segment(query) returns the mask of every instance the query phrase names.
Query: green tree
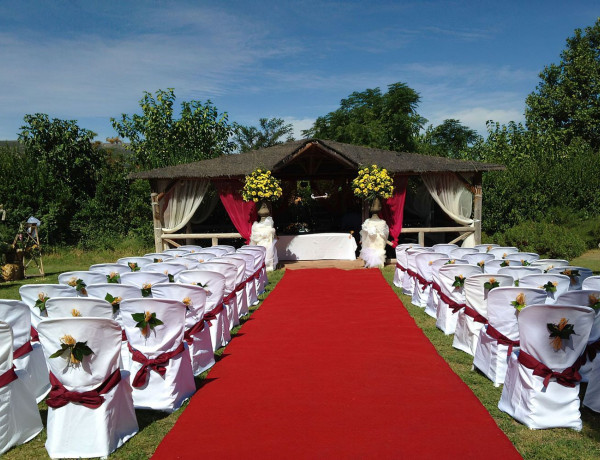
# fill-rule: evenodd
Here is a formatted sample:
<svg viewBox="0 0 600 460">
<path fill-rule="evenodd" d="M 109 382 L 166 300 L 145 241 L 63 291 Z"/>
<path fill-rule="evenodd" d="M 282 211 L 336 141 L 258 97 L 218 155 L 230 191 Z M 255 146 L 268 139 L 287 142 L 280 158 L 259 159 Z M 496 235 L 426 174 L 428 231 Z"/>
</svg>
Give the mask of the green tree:
<svg viewBox="0 0 600 460">
<path fill-rule="evenodd" d="M 155 96 L 146 91 L 140 102 L 142 114 L 127 115 L 123 113 L 120 121 L 111 117 L 111 122 L 118 135 L 129 140 L 128 148 L 134 153 L 134 163 L 141 168 L 145 169 L 161 167 L 216 157 L 233 151 L 234 145 L 230 140 L 234 129 L 229 125 L 227 113 L 219 114 L 217 109 L 210 100 L 205 103 L 199 101 L 181 102 L 180 119 L 175 119 L 174 108 L 175 95 L 173 88 L 158 90 Z"/>
<path fill-rule="evenodd" d="M 420 116 L 416 111 L 420 98 L 418 93 L 404 83 L 398 82 L 388 86 L 388 91 L 383 94 L 379 88 L 369 89 L 362 92 L 354 92 L 347 98 L 342 100 L 338 109 L 322 117 L 318 117 L 311 129 L 303 131 L 304 136 L 334 140 L 354 144 L 398 151 L 416 151 L 418 134 L 427 120 Z"/>
<path fill-rule="evenodd" d="M 578 136 L 587 142 L 597 151 L 600 146 L 600 17 L 594 25 L 583 30 L 577 28 L 573 37 L 568 38 L 566 48 L 562 51 L 560 63 L 547 66 L 539 75 L 541 80 L 535 91 L 526 98 L 526 117 L 528 129 L 560 137 L 561 142 L 568 143 Z"/>
<path fill-rule="evenodd" d="M 235 131 L 234 141 L 238 146 L 239 152 L 245 152 L 254 149 L 269 147 L 275 145 L 294 140 L 293 135 L 293 124 L 286 124 L 284 120 L 280 118 L 260 118 L 258 128 L 253 126 L 247 126 L 236 124 L 234 129 Z"/>
<path fill-rule="evenodd" d="M 471 147 L 481 140 L 481 136 L 474 130 L 469 128 L 462 124 L 456 119 L 446 119 L 439 125 L 435 127 L 432 125 L 428 126 L 425 133 L 420 138 L 420 151 L 427 154 L 448 157 L 458 159 L 474 159 L 471 155 Z"/>
</svg>

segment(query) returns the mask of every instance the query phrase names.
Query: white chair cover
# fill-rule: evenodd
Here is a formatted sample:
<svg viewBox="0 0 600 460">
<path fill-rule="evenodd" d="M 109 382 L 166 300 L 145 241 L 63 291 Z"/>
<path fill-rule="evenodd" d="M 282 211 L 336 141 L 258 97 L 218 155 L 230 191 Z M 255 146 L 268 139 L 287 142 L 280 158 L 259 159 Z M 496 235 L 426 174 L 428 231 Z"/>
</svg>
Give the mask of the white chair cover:
<svg viewBox="0 0 600 460">
<path fill-rule="evenodd" d="M 181 249 L 186 250 L 191 254 L 201 251 L 202 251 L 203 247 L 198 245 L 183 245 L 178 248 Z"/>
<path fill-rule="evenodd" d="M 226 254 L 231 254 L 236 252 L 236 248 L 234 246 L 228 245 L 216 245 L 212 247 L 214 248 L 218 248 L 227 250 Z"/>
<path fill-rule="evenodd" d="M 230 254 L 234 254 L 236 253 L 231 253 L 226 256 L 222 256 L 211 261 L 211 263 L 227 263 L 235 265 L 237 270 L 236 283 L 236 300 L 238 315 L 240 318 L 249 314 L 248 296 L 246 290 L 246 262 L 238 258 L 229 258 Z M 250 280 L 252 283 L 253 279 Z"/>
<path fill-rule="evenodd" d="M 486 253 L 491 249 L 499 246 L 498 244 L 486 243 L 482 244 L 479 244 L 474 246 L 475 249 L 482 253 Z"/>
<path fill-rule="evenodd" d="M 173 256 L 169 256 L 164 253 L 158 253 L 154 252 L 156 253 L 150 253 L 144 254 L 143 258 L 149 258 L 153 259 L 153 263 L 156 263 L 163 262 L 165 258 Z"/>
<path fill-rule="evenodd" d="M 540 274 L 533 274 L 522 277 L 519 281 L 519 287 L 530 287 L 542 289 L 548 282 L 555 283 L 556 292 L 547 292 L 546 304 L 552 304 L 556 303 L 556 299 L 562 294 L 568 291 L 570 283 L 570 279 L 566 275 L 544 273 Z"/>
<path fill-rule="evenodd" d="M 570 305 L 591 307 L 593 304 L 591 299 L 600 300 L 600 289 L 595 290 L 591 289 L 584 290 L 569 291 L 562 294 L 556 299 L 556 304 L 568 306 Z M 588 345 L 591 345 L 600 340 L 600 310 L 594 310 L 595 312 L 594 320 L 588 341 Z M 579 370 L 583 382 L 588 382 L 590 374 L 594 365 L 595 359 L 591 360 L 586 357 L 584 365 L 583 363 Z"/>
<path fill-rule="evenodd" d="M 227 249 L 215 246 L 213 246 L 204 248 L 202 252 L 215 254 L 216 256 L 220 256 L 224 255 L 228 253 Z"/>
<path fill-rule="evenodd" d="M 416 287 L 418 283 L 417 276 L 417 269 L 415 257 L 419 254 L 426 253 L 435 253 L 431 248 L 420 248 L 411 248 L 406 251 L 407 267 L 408 281 L 410 285 L 411 297 L 415 296 Z"/>
<path fill-rule="evenodd" d="M 508 265 L 510 266 L 500 268 L 497 273 L 512 276 L 515 282 L 515 286 L 518 286 L 521 278 L 525 276 L 537 274 L 542 274 L 542 270 L 540 268 L 528 266 L 522 266 L 520 265 L 516 266 Z M 511 263 L 514 261 L 510 261 Z"/>
<path fill-rule="evenodd" d="M 160 299 L 173 299 L 183 302 L 186 306 L 186 316 L 185 325 L 186 331 L 184 338 L 188 345 L 194 375 L 198 375 L 215 365 L 214 352 L 209 326 L 204 319 L 207 294 L 205 290 L 198 286 L 175 283 L 166 283 L 164 284 L 158 284 L 153 287 L 153 298 Z"/>
<path fill-rule="evenodd" d="M 518 345 L 509 346 L 503 343 L 499 343 L 497 338 L 493 338 L 489 330 L 490 326 L 511 341 L 519 341 L 519 330 L 517 320 L 519 313 L 511 303 L 516 300 L 517 296 L 522 293 L 525 300 L 525 305 L 543 304 L 547 294 L 543 289 L 523 287 L 498 287 L 489 292 L 487 301 L 488 317 L 488 326 L 480 330 L 479 342 L 475 352 L 473 364 L 497 386 L 504 382 L 508 362 L 511 352 L 518 349 Z"/>
<path fill-rule="evenodd" d="M 400 264 L 407 270 L 403 271 L 402 280 L 402 290 L 405 295 L 412 296 L 413 289 L 415 284 L 415 279 L 410 272 L 414 272 L 416 268 L 414 262 L 414 258 L 417 253 L 428 252 L 434 252 L 429 248 L 425 248 L 420 246 L 418 247 L 407 247 L 404 251 L 400 253 L 401 257 L 401 261 Z M 409 262 L 409 258 L 411 259 Z"/>
<path fill-rule="evenodd" d="M 175 275 L 180 272 L 188 269 L 186 265 L 178 263 L 163 262 L 159 262 L 144 266 L 140 271 L 145 272 L 154 272 L 166 274 L 170 282 L 174 282 Z"/>
<path fill-rule="evenodd" d="M 431 247 L 435 251 L 433 252 L 444 254 L 449 256 L 450 252 L 458 248 L 458 245 L 450 243 L 446 244 L 436 244 Z"/>
<path fill-rule="evenodd" d="M 83 297 L 87 296 L 87 290 L 85 289 L 87 285 L 106 282 L 106 276 L 101 273 L 93 271 L 72 271 L 59 274 L 58 279 L 59 284 L 72 286 L 77 289 L 76 284 L 79 279 L 83 282 L 82 288 L 78 290 L 78 295 Z"/>
<path fill-rule="evenodd" d="M 423 247 L 419 244 L 410 244 L 404 243 L 399 245 L 395 248 L 396 260 L 396 268 L 393 282 L 396 287 L 402 287 L 402 285 L 407 266 L 407 259 L 406 250 L 418 247 Z"/>
<path fill-rule="evenodd" d="M 101 318 L 114 319 L 112 304 L 105 300 L 91 297 L 55 297 L 46 301 L 46 306 L 48 317 L 53 319 L 58 318 L 62 318 L 75 317 L 79 316 L 84 317 Z"/>
<path fill-rule="evenodd" d="M 229 258 L 236 258 L 244 261 L 246 265 L 245 268 L 246 289 L 248 306 L 256 305 L 259 303 L 256 286 L 256 282 L 257 278 L 255 276 L 256 268 L 255 270 L 256 260 L 253 255 L 246 252 L 238 252 L 226 255 Z"/>
<path fill-rule="evenodd" d="M 582 289 L 600 289 L 600 276 L 591 276 L 587 278 L 582 282 Z"/>
<path fill-rule="evenodd" d="M 163 251 L 163 254 L 173 256 L 171 257 L 184 256 L 190 253 L 188 250 L 179 248 L 173 248 Z"/>
<path fill-rule="evenodd" d="M 163 263 L 170 264 L 181 265 L 185 266 L 187 270 L 192 270 L 197 269 L 200 265 L 202 263 L 194 259 L 185 257 L 173 258 L 165 259 Z"/>
<path fill-rule="evenodd" d="M 186 348 L 187 344 L 183 341 L 185 325 L 186 307 L 184 303 L 179 300 L 146 298 L 124 300 L 121 304 L 121 313 L 126 334 L 131 347 L 141 353 L 148 359 L 156 359 L 165 353 L 174 352 L 181 347 L 181 351 L 175 354 L 164 364 L 167 372 L 162 376 L 154 370 L 148 370 L 147 379 L 141 387 L 135 387 L 134 382 L 137 374 L 143 367 L 142 363 L 137 362 L 133 354 L 130 368 L 134 407 L 172 412 L 176 410 L 188 399 L 193 395 L 196 389 L 189 352 Z M 157 325 L 144 337 L 131 315 L 146 312 L 155 313 L 157 319 L 161 320 L 164 324 Z"/>
<path fill-rule="evenodd" d="M 31 319 L 29 309 L 26 304 L 20 301 L 0 299 L 0 321 L 7 323 L 12 328 L 13 336 L 13 363 L 16 369 L 16 373 L 21 381 L 35 398 L 37 403 L 41 402 L 45 397 L 50 389 L 50 384 L 48 376 L 48 371 L 40 344 L 37 342 L 30 342 L 31 336 Z"/>
<path fill-rule="evenodd" d="M 112 273 L 117 273 L 120 275 L 131 271 L 128 266 L 116 263 L 106 263 L 102 264 L 97 264 L 90 266 L 90 271 L 97 272 L 101 273 L 107 277 L 103 282 L 108 282 L 108 276 Z M 120 283 L 120 276 L 119 281 Z"/>
<path fill-rule="evenodd" d="M 192 253 L 185 256 L 184 258 L 187 259 L 196 261 L 200 263 L 208 261 L 214 258 L 219 257 L 215 254 L 210 252 L 199 251 L 201 252 Z"/>
<path fill-rule="evenodd" d="M 141 290 L 148 287 L 151 287 L 155 284 L 169 282 L 168 276 L 161 272 L 136 271 L 136 272 L 125 273 L 121 277 L 121 283 L 134 286 L 140 289 L 140 297 L 143 297 Z M 151 293 L 146 297 L 152 297 Z"/>
<path fill-rule="evenodd" d="M 484 272 L 488 274 L 497 274 L 502 267 L 503 269 L 503 265 L 510 264 L 510 261 L 506 261 L 502 259 L 493 259 L 495 260 L 490 260 L 485 263 L 484 268 Z M 511 265 L 506 265 L 509 266 Z"/>
<path fill-rule="evenodd" d="M 477 265 L 485 267 L 485 264 L 490 261 L 496 258 L 491 254 L 476 252 L 478 253 L 474 253 L 468 254 L 463 255 L 462 259 L 467 261 L 470 265 Z"/>
<path fill-rule="evenodd" d="M 41 320 L 47 317 L 46 311 L 40 311 L 39 307 L 35 307 L 36 301 L 42 297 L 46 297 L 50 298 L 55 297 L 77 297 L 77 291 L 72 287 L 67 285 L 51 284 L 31 284 L 29 285 L 24 285 L 19 288 L 19 293 L 23 302 L 29 307 L 31 318 L 31 324 L 33 328 L 37 330 L 37 327 Z"/>
<path fill-rule="evenodd" d="M 117 260 L 118 264 L 124 265 L 129 267 L 131 271 L 134 271 L 135 266 L 140 269 L 144 266 L 153 263 L 153 257 L 137 257 L 133 256 L 131 257 L 124 257 Z"/>
<path fill-rule="evenodd" d="M 562 259 L 539 259 L 533 262 L 532 261 L 532 266 L 539 267 L 545 272 L 552 268 L 556 267 L 569 266 L 569 261 Z"/>
<path fill-rule="evenodd" d="M 415 255 L 416 273 L 426 282 L 424 283 L 417 278 L 415 282 L 415 287 L 413 290 L 412 303 L 417 306 L 424 308 L 427 306 L 427 301 L 429 297 L 431 289 L 431 284 L 433 280 L 432 268 L 434 260 L 446 259 L 446 255 L 436 252 L 424 252 Z"/>
<path fill-rule="evenodd" d="M 475 353 L 479 339 L 480 331 L 485 323 L 481 320 L 487 321 L 487 298 L 489 291 L 484 286 L 486 282 L 494 281 L 498 282 L 499 286 L 512 286 L 513 282 L 512 277 L 505 275 L 499 275 L 477 274 L 471 276 L 465 280 L 464 288 L 465 302 L 467 308 L 461 309 L 458 313 L 457 322 L 453 342 L 453 347 L 463 351 L 473 356 Z"/>
<path fill-rule="evenodd" d="M 0 387 L 0 455 L 12 447 L 26 442 L 34 438 L 43 428 L 41 419 L 34 396 L 24 383 L 12 369 L 13 363 L 13 337 L 10 325 L 4 322 L 0 322 L 0 376 L 10 376 L 17 377 L 9 383 Z"/>
<path fill-rule="evenodd" d="M 132 394 L 127 373 L 119 370 L 118 365 L 120 354 L 121 328 L 114 320 L 101 318 L 62 318 L 46 320 L 40 324 L 39 331 L 40 339 L 49 368 L 59 382 L 69 391 L 84 392 L 94 390 L 104 383 L 114 372 L 121 372 L 121 379 L 117 385 L 102 396 L 105 400 L 99 408 L 92 409 L 78 403 L 70 402 L 61 407 L 48 409 L 46 450 L 51 458 L 105 457 L 119 447 L 138 432 L 138 426 L 132 402 Z M 69 335 L 78 342 L 85 341 L 94 354 L 85 357 L 79 365 L 70 365 L 68 352 L 56 358 L 49 358 L 52 354 L 61 349 L 61 337 Z"/>
<path fill-rule="evenodd" d="M 223 301 L 225 286 L 225 276 L 218 272 L 203 270 L 191 270 L 180 272 L 176 277 L 176 283 L 197 285 L 197 283 L 201 283 L 207 293 L 205 312 L 205 320 L 207 316 L 215 318 L 209 320 L 209 328 L 211 336 L 211 340 L 215 351 L 221 347 L 227 345 L 231 339 L 227 311 L 223 305 Z"/>
<path fill-rule="evenodd" d="M 267 275 L 266 266 L 267 250 L 265 247 L 257 245 L 244 245 L 235 252 L 246 252 L 250 251 L 254 256 L 259 258 L 259 261 L 257 262 L 258 266 L 255 270 L 261 269 L 259 277 L 257 281 L 257 294 L 260 295 L 265 292 L 265 288 L 268 283 L 268 279 Z"/>
<path fill-rule="evenodd" d="M 481 267 L 467 264 L 450 264 L 440 267 L 438 275 L 439 285 L 442 293 L 455 303 L 463 306 L 465 302 L 464 289 L 461 287 L 453 287 L 452 285 L 455 281 L 455 277 L 461 275 L 465 278 L 482 273 Z M 458 315 L 454 312 L 445 300 L 441 296 L 438 303 L 436 319 L 436 326 L 443 331 L 446 335 L 453 334 L 455 331 Z"/>
<path fill-rule="evenodd" d="M 486 252 L 494 255 L 496 259 L 503 259 L 508 255 L 510 254 L 519 252 L 517 247 L 513 247 L 496 246 L 491 248 Z"/>
<path fill-rule="evenodd" d="M 520 263 L 520 265 L 523 265 L 523 260 L 529 263 L 533 263 L 533 262 L 540 259 L 539 255 L 535 253 L 523 252 L 519 252 L 517 253 L 512 253 L 507 255 L 505 259 L 508 260 Z M 515 264 L 510 264 L 513 265 Z"/>
<path fill-rule="evenodd" d="M 201 269 L 220 273 L 225 276 L 225 283 L 223 303 L 227 313 L 228 325 L 229 331 L 240 324 L 237 302 L 237 294 L 235 291 L 237 286 L 238 270 L 236 265 L 225 263 L 217 263 L 213 261 L 201 264 Z"/>
<path fill-rule="evenodd" d="M 449 256 L 451 258 L 458 259 L 463 258 L 464 255 L 469 254 L 478 254 L 479 252 L 477 249 L 473 248 L 466 248 L 460 247 L 450 251 Z"/>
<path fill-rule="evenodd" d="M 592 308 L 555 305 L 533 305 L 521 310 L 518 320 L 521 344 L 520 353 L 525 352 L 555 372 L 562 372 L 573 365 L 585 348 L 591 328 L 594 314 Z M 517 352 L 510 358 L 504 386 L 498 408 L 532 429 L 539 429 L 559 427 L 571 428 L 578 431 L 582 428 L 580 413 L 579 386 L 578 382 L 571 388 L 561 385 L 552 377 L 545 387 L 543 377 L 534 375 L 532 370 L 526 367 L 518 361 Z M 565 317 L 573 326 L 576 333 L 571 335 L 568 341 L 557 352 L 551 344 L 547 324 L 557 324 Z"/>
<path fill-rule="evenodd" d="M 565 275 L 570 277 L 570 283 L 569 290 L 578 290 L 582 289 L 582 284 L 585 279 L 593 275 L 593 271 L 586 267 L 570 266 L 563 266 L 561 267 L 555 267 L 548 270 L 548 273 L 556 273 Z M 579 275 L 575 275 L 571 272 L 574 270 L 579 270 Z"/>
<path fill-rule="evenodd" d="M 432 262 L 431 269 L 431 275 L 432 283 L 427 300 L 425 309 L 425 313 L 434 318 L 437 318 L 437 311 L 439 303 L 439 269 L 443 266 L 450 263 L 466 264 L 467 262 L 461 259 L 450 259 L 446 257 L 446 258 L 437 259 Z"/>
</svg>

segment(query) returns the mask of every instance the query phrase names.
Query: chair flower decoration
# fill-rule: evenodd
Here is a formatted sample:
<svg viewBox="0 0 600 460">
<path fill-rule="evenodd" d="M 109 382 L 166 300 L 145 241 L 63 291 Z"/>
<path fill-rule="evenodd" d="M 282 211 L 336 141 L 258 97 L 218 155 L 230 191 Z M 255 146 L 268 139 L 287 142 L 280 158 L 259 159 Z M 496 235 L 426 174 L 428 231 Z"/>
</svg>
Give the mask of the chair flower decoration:
<svg viewBox="0 0 600 460">
<path fill-rule="evenodd" d="M 488 252 L 494 247 L 490 245 L 488 247 L 487 245 L 486 252 Z"/>
<path fill-rule="evenodd" d="M 152 286 L 151 283 L 144 283 L 142 286 L 141 291 L 142 297 L 149 297 L 151 294 L 151 290 Z"/>
<path fill-rule="evenodd" d="M 568 340 L 572 334 L 575 334 L 574 325 L 568 323 L 568 319 L 564 318 L 561 318 L 558 324 L 548 323 L 547 326 L 548 330 L 550 333 L 549 337 L 551 340 L 551 344 L 555 351 L 559 351 L 563 346 L 563 340 Z"/>
<path fill-rule="evenodd" d="M 136 313 L 132 314 L 132 318 L 137 322 L 135 326 L 139 328 L 143 336 L 146 337 L 149 335 L 150 331 L 154 329 L 156 326 L 164 324 L 161 320 L 157 318 L 155 312 L 146 311 L 143 313 Z"/>
<path fill-rule="evenodd" d="M 140 271 L 140 268 L 136 262 L 130 262 L 127 264 L 131 271 L 133 272 Z"/>
<path fill-rule="evenodd" d="M 480 260 L 482 261 L 477 262 L 477 265 L 483 269 L 484 269 L 485 265 L 485 261 L 484 260 Z"/>
<path fill-rule="evenodd" d="M 540 288 L 545 290 L 548 294 L 555 293 L 557 290 L 558 283 L 557 282 L 553 282 L 549 281 L 547 283 L 542 286 L 540 286 Z"/>
<path fill-rule="evenodd" d="M 275 178 L 269 170 L 257 169 L 249 175 L 245 177 L 245 182 L 242 191 L 242 196 L 245 201 L 250 201 L 257 202 L 260 200 L 278 200 L 282 195 L 282 188 L 279 180 Z"/>
<path fill-rule="evenodd" d="M 44 292 L 40 292 L 34 306 L 40 310 L 40 314 L 46 312 L 46 301 L 50 298 Z"/>
<path fill-rule="evenodd" d="M 93 354 L 93 352 L 87 345 L 87 341 L 83 342 L 78 341 L 70 335 L 67 334 L 60 338 L 61 348 L 48 357 L 51 358 L 57 358 L 62 356 L 66 353 L 68 353 L 67 358 L 67 367 L 74 366 L 78 366 L 84 358 L 86 356 Z"/>
<path fill-rule="evenodd" d="M 73 317 L 80 317 L 82 316 L 80 311 L 74 308 L 71 311 L 72 318 Z"/>
<path fill-rule="evenodd" d="M 353 180 L 352 185 L 354 193 L 357 197 L 371 201 L 378 197 L 380 198 L 387 199 L 391 197 L 393 192 L 393 180 L 389 175 L 386 169 L 380 168 L 376 165 L 372 165 L 361 169 L 358 172 L 358 176 Z"/>
<path fill-rule="evenodd" d="M 510 261 L 508 260 L 503 260 L 503 261 L 500 265 L 501 267 L 505 267 L 510 266 Z"/>
<path fill-rule="evenodd" d="M 83 295 L 87 295 L 86 286 L 85 282 L 81 279 L 75 277 L 71 277 L 68 282 L 67 284 L 70 286 L 74 287 L 79 293 Z"/>
<path fill-rule="evenodd" d="M 154 258 L 153 261 L 155 263 L 159 263 L 163 262 L 163 259 L 161 258 Z"/>
<path fill-rule="evenodd" d="M 570 284 L 575 284 L 577 283 L 577 279 L 580 275 L 580 274 L 579 270 L 575 269 L 566 269 L 561 272 L 561 274 L 568 276 L 570 279 Z"/>
<path fill-rule="evenodd" d="M 168 270 L 164 270 L 164 272 L 163 273 L 168 276 L 168 278 L 169 282 L 173 283 L 174 281 L 174 275 L 173 275 L 169 273 L 168 274 Z"/>
<path fill-rule="evenodd" d="M 532 264 L 526 260 L 522 259 L 521 262 L 522 266 L 531 266 Z"/>
<path fill-rule="evenodd" d="M 118 296 L 116 297 L 112 296 L 110 293 L 106 293 L 105 300 L 112 304 L 113 314 L 114 314 L 118 311 L 120 307 L 120 303 L 122 300 L 122 298 Z"/>
<path fill-rule="evenodd" d="M 520 311 L 526 306 L 525 301 L 526 303 L 525 294 L 523 293 L 519 293 L 516 297 L 516 299 L 510 303 L 515 307 L 516 311 Z"/>
<path fill-rule="evenodd" d="M 455 264 L 455 259 L 450 259 L 452 260 L 448 260 L 444 265 L 453 264 Z"/>
<path fill-rule="evenodd" d="M 589 306 L 595 310 L 599 310 L 600 308 L 600 294 L 596 293 L 597 294 L 590 294 L 589 297 Z"/>
<path fill-rule="evenodd" d="M 187 306 L 185 307 L 189 310 L 190 307 L 194 305 L 193 304 L 192 301 L 190 297 L 186 297 L 181 301 Z"/>
<path fill-rule="evenodd" d="M 484 283 L 484 289 L 489 290 L 491 290 L 497 287 L 499 287 L 499 283 L 495 278 L 491 277 L 488 281 Z"/>
<path fill-rule="evenodd" d="M 460 274 L 461 275 L 456 276 L 452 286 L 459 289 L 464 287 L 465 278 L 464 275 Z"/>
<path fill-rule="evenodd" d="M 110 272 L 110 273 L 106 275 L 107 281 L 109 283 L 116 283 L 116 284 L 120 283 L 120 274 L 117 272 Z"/>
</svg>

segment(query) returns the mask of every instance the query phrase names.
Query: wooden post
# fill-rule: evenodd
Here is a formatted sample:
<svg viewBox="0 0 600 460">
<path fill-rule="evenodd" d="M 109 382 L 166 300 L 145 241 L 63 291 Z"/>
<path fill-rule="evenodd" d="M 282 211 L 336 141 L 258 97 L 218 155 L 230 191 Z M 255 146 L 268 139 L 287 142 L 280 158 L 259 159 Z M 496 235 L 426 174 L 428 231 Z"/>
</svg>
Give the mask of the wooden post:
<svg viewBox="0 0 600 460">
<path fill-rule="evenodd" d="M 473 185 L 474 191 L 473 198 L 474 212 L 473 216 L 474 220 L 475 236 L 475 244 L 481 244 L 482 212 L 482 173 L 480 172 L 474 175 L 473 180 Z"/>
<path fill-rule="evenodd" d="M 158 198 L 158 194 L 153 192 L 151 195 L 152 213 L 154 233 L 155 247 L 156 252 L 163 252 L 162 230 L 162 226 L 160 216 L 160 207 Z"/>
</svg>

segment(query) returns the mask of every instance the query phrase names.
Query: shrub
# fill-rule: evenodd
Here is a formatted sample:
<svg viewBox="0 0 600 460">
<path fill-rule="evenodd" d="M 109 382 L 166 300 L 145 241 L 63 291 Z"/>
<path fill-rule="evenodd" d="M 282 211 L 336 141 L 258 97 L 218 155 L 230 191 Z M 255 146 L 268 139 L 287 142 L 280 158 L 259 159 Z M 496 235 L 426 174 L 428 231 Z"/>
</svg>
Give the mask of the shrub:
<svg viewBox="0 0 600 460">
<path fill-rule="evenodd" d="M 569 260 L 579 256 L 586 250 L 586 246 L 585 242 L 578 234 L 571 230 L 550 223 L 542 222 L 526 221 L 509 229 L 502 234 L 498 234 L 494 235 L 494 240 L 500 244 L 510 246 L 514 246 L 525 252 L 537 252 L 541 257 L 554 258 L 564 258 Z"/>
</svg>

